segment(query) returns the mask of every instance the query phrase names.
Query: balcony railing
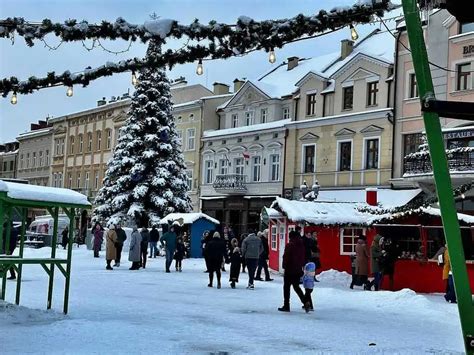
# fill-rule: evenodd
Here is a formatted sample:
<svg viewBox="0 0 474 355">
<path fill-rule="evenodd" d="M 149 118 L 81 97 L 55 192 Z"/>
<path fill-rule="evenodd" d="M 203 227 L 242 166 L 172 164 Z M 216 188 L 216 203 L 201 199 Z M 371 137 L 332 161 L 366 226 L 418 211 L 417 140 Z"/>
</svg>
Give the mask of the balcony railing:
<svg viewBox="0 0 474 355">
<path fill-rule="evenodd" d="M 246 176 L 237 174 L 226 174 L 222 175 L 216 175 L 216 178 L 213 184 L 213 188 L 218 192 L 231 193 L 244 193 L 247 191 L 246 182 Z"/>
<path fill-rule="evenodd" d="M 474 148 L 470 147 L 463 147 L 446 150 L 449 169 L 451 173 L 465 173 L 472 172 L 474 175 Z M 430 156 L 427 151 L 422 151 L 407 155 L 404 160 L 404 176 L 430 174 L 432 173 L 432 168 Z"/>
</svg>

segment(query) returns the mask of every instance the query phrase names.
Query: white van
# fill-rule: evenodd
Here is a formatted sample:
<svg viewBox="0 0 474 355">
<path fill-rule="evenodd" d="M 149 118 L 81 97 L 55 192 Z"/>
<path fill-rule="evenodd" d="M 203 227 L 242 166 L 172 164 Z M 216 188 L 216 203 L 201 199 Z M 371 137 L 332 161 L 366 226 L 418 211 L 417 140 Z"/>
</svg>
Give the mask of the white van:
<svg viewBox="0 0 474 355">
<path fill-rule="evenodd" d="M 50 215 L 45 215 L 43 216 L 37 216 L 35 220 L 29 225 L 26 236 L 27 241 L 25 242 L 28 244 L 35 245 L 38 247 L 51 245 L 51 243 L 54 225 L 54 218 Z M 58 217 L 58 238 L 57 243 L 60 244 L 62 239 L 62 233 L 67 226 L 69 226 L 70 221 L 66 214 L 60 214 Z"/>
</svg>

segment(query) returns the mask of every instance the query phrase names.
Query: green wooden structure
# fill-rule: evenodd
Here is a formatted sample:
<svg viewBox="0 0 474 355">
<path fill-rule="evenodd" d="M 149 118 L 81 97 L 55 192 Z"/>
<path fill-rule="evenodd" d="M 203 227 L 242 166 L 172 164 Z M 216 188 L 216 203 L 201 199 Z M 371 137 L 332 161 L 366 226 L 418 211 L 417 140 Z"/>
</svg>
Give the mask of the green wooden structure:
<svg viewBox="0 0 474 355">
<path fill-rule="evenodd" d="M 15 304 L 19 305 L 20 301 L 23 265 L 40 264 L 49 277 L 49 283 L 47 301 L 47 309 L 51 309 L 54 283 L 55 266 L 65 276 L 65 284 L 63 310 L 66 315 L 68 311 L 69 291 L 70 284 L 74 223 L 76 209 L 87 209 L 92 208 L 86 197 L 76 192 L 70 190 L 13 183 L 0 181 L 0 276 L 2 283 L 0 299 L 5 301 L 7 281 L 7 270 L 12 267 L 17 271 Z M 48 210 L 54 220 L 52 241 L 50 258 L 24 258 L 24 246 L 26 230 L 26 219 L 28 208 L 43 208 Z M 60 209 L 69 217 L 69 239 L 66 259 L 56 258 L 56 252 L 58 232 L 58 217 Z M 12 215 L 14 210 L 22 217 L 19 241 L 19 255 L 7 255 L 12 225 Z"/>
<path fill-rule="evenodd" d="M 461 236 L 448 165 L 446 155 L 439 116 L 446 117 L 473 120 L 474 110 L 474 104 L 468 103 L 441 101 L 436 100 L 429 62 L 424 39 L 421 19 L 416 0 L 402 0 L 403 8 L 407 30 L 419 92 L 425 127 L 430 153 L 434 177 L 448 249 L 457 298 L 458 306 L 466 352 L 474 355 L 474 306 L 469 282 Z M 460 0 L 455 5 L 462 6 Z M 456 2 L 451 0 L 451 4 Z M 472 13 L 467 15 L 472 17 Z"/>
</svg>

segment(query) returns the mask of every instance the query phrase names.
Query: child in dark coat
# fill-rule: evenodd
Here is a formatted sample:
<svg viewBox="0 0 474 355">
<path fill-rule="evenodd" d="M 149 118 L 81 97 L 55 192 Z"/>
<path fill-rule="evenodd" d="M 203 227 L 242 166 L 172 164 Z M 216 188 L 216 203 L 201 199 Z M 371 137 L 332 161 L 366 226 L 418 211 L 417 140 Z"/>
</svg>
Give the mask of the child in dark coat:
<svg viewBox="0 0 474 355">
<path fill-rule="evenodd" d="M 238 247 L 239 243 L 235 237 L 231 240 L 230 263 L 231 263 L 230 270 L 230 276 L 229 280 L 232 288 L 233 288 L 237 287 L 235 285 L 239 278 L 241 262 L 242 258 L 239 246 Z"/>
<path fill-rule="evenodd" d="M 182 261 L 185 255 L 185 246 L 182 238 L 180 236 L 177 241 L 175 255 L 174 255 L 176 270 L 177 271 L 181 272 L 182 270 Z"/>
</svg>

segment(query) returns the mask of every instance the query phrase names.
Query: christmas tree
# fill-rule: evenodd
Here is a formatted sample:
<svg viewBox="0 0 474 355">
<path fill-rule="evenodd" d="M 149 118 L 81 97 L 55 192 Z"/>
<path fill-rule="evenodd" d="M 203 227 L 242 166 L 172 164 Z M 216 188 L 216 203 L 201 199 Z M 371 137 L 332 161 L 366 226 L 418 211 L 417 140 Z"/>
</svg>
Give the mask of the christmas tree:
<svg viewBox="0 0 474 355">
<path fill-rule="evenodd" d="M 142 225 L 158 223 L 163 216 L 173 212 L 190 212 L 192 205 L 187 190 L 184 159 L 181 151 L 172 112 L 172 105 L 169 81 L 163 68 L 143 68 L 140 72 L 139 81 L 135 91 L 125 125 L 120 131 L 120 136 L 112 158 L 109 162 L 103 183 L 95 201 L 97 207 L 94 212 L 94 219 L 111 223 L 130 222 Z M 149 61 L 161 54 L 161 45 L 151 40 L 146 54 Z"/>
</svg>

